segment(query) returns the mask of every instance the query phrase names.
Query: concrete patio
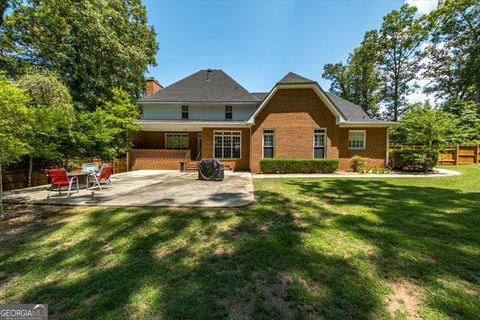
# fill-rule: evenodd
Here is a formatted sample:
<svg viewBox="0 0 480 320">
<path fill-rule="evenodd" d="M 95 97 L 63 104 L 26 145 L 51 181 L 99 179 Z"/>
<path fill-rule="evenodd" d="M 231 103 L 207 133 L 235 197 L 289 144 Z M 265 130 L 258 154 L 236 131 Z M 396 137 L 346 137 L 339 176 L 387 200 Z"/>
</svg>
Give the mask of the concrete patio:
<svg viewBox="0 0 480 320">
<path fill-rule="evenodd" d="M 68 199 L 64 190 L 60 197 L 57 192 L 52 192 L 51 198 L 47 200 L 48 186 L 41 186 L 5 192 L 5 202 L 10 203 L 73 205 L 115 206 L 192 207 L 237 207 L 250 204 L 254 200 L 252 180 L 249 172 L 225 172 L 225 179 L 221 181 L 198 181 L 196 172 L 185 172 L 162 170 L 140 170 L 118 174 L 112 176 L 112 185 L 102 186 L 103 192 L 97 188 L 81 189 L 79 193 L 74 192 Z"/>
</svg>

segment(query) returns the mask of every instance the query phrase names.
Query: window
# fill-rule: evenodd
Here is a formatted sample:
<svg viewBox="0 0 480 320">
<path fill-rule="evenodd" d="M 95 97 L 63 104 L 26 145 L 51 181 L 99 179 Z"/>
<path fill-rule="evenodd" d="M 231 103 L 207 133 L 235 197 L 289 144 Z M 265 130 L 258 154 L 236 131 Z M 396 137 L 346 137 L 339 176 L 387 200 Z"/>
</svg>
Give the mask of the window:
<svg viewBox="0 0 480 320">
<path fill-rule="evenodd" d="M 189 119 L 189 113 L 188 109 L 189 109 L 188 105 L 182 105 L 181 109 L 182 111 L 182 119 Z"/>
<path fill-rule="evenodd" d="M 165 136 L 165 149 L 189 149 L 189 138 L 188 133 L 166 133 Z"/>
<path fill-rule="evenodd" d="M 233 159 L 239 159 L 241 156 L 241 131 L 214 131 L 214 158 Z"/>
<path fill-rule="evenodd" d="M 263 158 L 273 158 L 274 156 L 274 130 L 272 129 L 264 129 L 263 134 Z"/>
<path fill-rule="evenodd" d="M 225 106 L 225 119 L 227 120 L 231 120 L 232 118 L 233 113 L 232 108 L 232 106 Z"/>
<path fill-rule="evenodd" d="M 315 129 L 314 132 L 314 152 L 313 157 L 316 158 L 325 158 L 326 156 L 325 151 L 326 133 L 326 129 Z"/>
<path fill-rule="evenodd" d="M 365 130 L 351 130 L 349 131 L 348 140 L 348 145 L 349 149 L 365 149 L 365 146 L 366 134 Z"/>
</svg>

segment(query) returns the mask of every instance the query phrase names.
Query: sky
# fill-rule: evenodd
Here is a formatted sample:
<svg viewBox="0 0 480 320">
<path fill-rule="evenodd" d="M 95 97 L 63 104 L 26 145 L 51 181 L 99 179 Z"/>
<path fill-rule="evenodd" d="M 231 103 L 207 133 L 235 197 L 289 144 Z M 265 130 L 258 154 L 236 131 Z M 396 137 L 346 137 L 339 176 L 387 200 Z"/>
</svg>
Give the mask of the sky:
<svg viewBox="0 0 480 320">
<path fill-rule="evenodd" d="M 426 13 L 435 8 L 438 0 L 334 0 L 300 1 L 178 1 L 145 0 L 149 22 L 155 29 L 159 46 L 157 54 L 157 66 L 150 67 L 147 76 L 153 76 L 165 87 L 201 69 L 222 69 L 250 92 L 263 92 L 270 91 L 276 82 L 291 71 L 319 82 L 324 89 L 328 90 L 331 83 L 321 77 L 324 65 L 346 60 L 348 56 L 360 43 L 366 31 L 379 28 L 384 15 L 394 9 L 398 9 L 405 2 L 416 6 L 420 13 Z M 423 100 L 424 96 L 420 93 L 412 94 L 411 101 Z"/>
</svg>

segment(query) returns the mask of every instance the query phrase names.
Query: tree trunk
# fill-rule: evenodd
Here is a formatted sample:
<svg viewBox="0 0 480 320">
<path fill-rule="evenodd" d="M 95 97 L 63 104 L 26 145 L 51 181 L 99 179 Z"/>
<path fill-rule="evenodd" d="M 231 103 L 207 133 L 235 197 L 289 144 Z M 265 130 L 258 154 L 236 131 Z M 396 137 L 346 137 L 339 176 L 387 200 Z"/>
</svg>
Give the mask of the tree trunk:
<svg viewBox="0 0 480 320">
<path fill-rule="evenodd" d="M 32 180 L 33 164 L 33 156 L 29 155 L 29 162 L 28 177 L 28 181 L 27 185 L 28 187 L 32 187 Z"/>
<path fill-rule="evenodd" d="M 2 164 L 0 161 L 0 219 L 4 219 L 5 217 L 5 215 L 3 205 L 3 177 Z"/>
</svg>

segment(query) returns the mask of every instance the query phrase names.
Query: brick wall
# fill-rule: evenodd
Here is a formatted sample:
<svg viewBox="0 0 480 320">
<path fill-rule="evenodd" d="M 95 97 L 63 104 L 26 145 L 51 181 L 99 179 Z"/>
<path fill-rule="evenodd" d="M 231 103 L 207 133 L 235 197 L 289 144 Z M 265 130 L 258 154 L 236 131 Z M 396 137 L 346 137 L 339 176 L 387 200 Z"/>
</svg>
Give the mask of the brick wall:
<svg viewBox="0 0 480 320">
<path fill-rule="evenodd" d="M 184 161 L 186 155 L 188 154 L 188 150 L 175 150 L 153 149 L 133 149 L 130 153 L 130 162 L 131 170 L 180 170 L 180 161 Z"/>
<path fill-rule="evenodd" d="M 351 170 L 349 162 L 351 157 L 357 155 L 370 158 L 370 166 L 385 166 L 385 163 L 387 151 L 387 128 L 352 128 L 352 130 L 366 130 L 366 145 L 364 150 L 352 150 L 348 149 L 348 128 L 340 128 L 339 158 L 340 160 L 339 170 Z"/>
<path fill-rule="evenodd" d="M 227 165 L 235 171 L 249 170 L 250 148 L 250 129 L 248 128 L 236 129 L 238 128 L 203 128 L 202 133 L 202 158 L 213 158 L 213 134 L 215 130 L 228 131 L 234 130 L 237 131 L 241 131 L 241 159 L 236 160 L 220 159 L 225 165 Z"/>
<path fill-rule="evenodd" d="M 326 150 L 326 158 L 340 158 L 340 170 L 349 170 L 349 157 L 358 154 L 372 158 L 373 165 L 383 165 L 385 161 L 386 149 L 386 128 L 378 129 L 371 128 L 367 129 L 367 146 L 365 150 L 348 150 L 348 129 L 339 128 L 334 115 L 312 89 L 279 89 L 256 118 L 251 137 L 252 148 L 251 167 L 251 172 L 259 172 L 259 161 L 262 157 L 262 138 L 264 129 L 275 129 L 274 152 L 274 157 L 313 158 L 313 145 L 314 129 L 323 128 L 327 129 Z"/>
<path fill-rule="evenodd" d="M 149 131 L 142 131 L 136 133 L 133 138 L 132 141 L 134 149 L 165 149 L 165 132 Z M 197 142 L 197 134 L 200 132 L 189 132 L 189 150 L 191 150 L 191 159 L 194 160 L 197 155 L 198 151 Z"/>
</svg>

